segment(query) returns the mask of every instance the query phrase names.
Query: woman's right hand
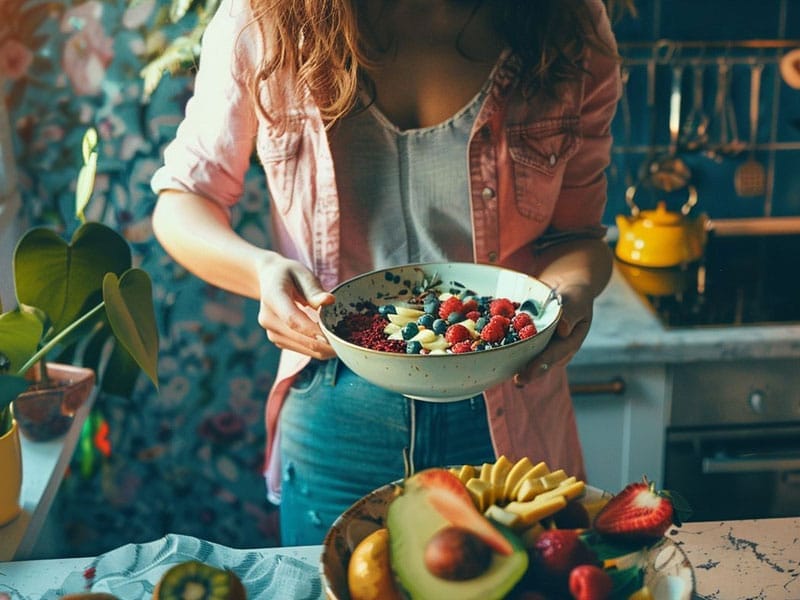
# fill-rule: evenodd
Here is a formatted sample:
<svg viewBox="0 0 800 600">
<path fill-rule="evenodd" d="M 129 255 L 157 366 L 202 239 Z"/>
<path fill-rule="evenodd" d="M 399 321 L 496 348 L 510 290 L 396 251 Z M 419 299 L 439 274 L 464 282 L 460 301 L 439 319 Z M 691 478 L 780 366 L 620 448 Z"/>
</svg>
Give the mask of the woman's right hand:
<svg viewBox="0 0 800 600">
<path fill-rule="evenodd" d="M 319 325 L 316 311 L 320 306 L 333 303 L 334 296 L 324 290 L 316 276 L 300 262 L 271 253 L 258 269 L 260 292 L 260 307 L 258 315 L 258 323 L 266 330 L 268 339 L 279 348 L 290 350 L 318 359 L 324 360 L 335 357 L 333 349 L 325 338 Z"/>
</svg>

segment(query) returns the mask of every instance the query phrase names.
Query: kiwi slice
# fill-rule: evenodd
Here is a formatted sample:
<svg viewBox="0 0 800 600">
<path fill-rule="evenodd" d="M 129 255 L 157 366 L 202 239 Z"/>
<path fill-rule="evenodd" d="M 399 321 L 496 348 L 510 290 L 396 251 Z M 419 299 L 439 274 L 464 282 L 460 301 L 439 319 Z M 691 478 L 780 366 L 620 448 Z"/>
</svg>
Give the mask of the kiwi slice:
<svg viewBox="0 0 800 600">
<path fill-rule="evenodd" d="M 236 574 L 231 571 L 219 568 L 197 561 L 188 561 L 178 564 L 167 570 L 159 581 L 154 591 L 153 600 L 246 600 L 246 593 L 242 583 Z"/>
</svg>

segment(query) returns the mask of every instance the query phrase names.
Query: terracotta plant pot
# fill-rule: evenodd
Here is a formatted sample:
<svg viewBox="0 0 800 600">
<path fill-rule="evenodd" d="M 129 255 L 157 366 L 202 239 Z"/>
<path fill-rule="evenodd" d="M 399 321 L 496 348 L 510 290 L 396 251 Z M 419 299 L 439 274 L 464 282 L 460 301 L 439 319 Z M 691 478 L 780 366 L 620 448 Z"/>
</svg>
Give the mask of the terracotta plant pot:
<svg viewBox="0 0 800 600">
<path fill-rule="evenodd" d="M 69 428 L 75 413 L 89 398 L 95 382 L 95 373 L 91 369 L 61 364 L 47 363 L 49 383 L 37 383 L 17 397 L 13 404 L 14 415 L 19 424 L 21 432 L 29 439 L 36 441 L 46 441 L 64 434 Z M 33 370 L 28 377 L 37 382 L 41 379 Z"/>
<path fill-rule="evenodd" d="M 18 426 L 16 421 L 12 421 L 12 426 L 10 430 L 0 437 L 0 473 L 2 473 L 2 485 L 0 485 L 0 527 L 16 518 L 21 513 L 20 497 L 22 478 L 22 461 Z"/>
</svg>

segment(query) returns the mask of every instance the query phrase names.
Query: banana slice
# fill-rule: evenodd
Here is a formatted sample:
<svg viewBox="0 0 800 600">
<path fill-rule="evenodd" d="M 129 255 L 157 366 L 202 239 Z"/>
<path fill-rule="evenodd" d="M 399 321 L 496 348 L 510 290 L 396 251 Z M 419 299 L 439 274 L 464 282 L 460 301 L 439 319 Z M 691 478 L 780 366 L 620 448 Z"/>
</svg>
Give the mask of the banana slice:
<svg viewBox="0 0 800 600">
<path fill-rule="evenodd" d="M 522 478 L 524 474 L 528 472 L 534 466 L 528 457 L 524 457 L 513 464 L 507 475 L 504 488 L 504 496 L 508 499 L 513 498 L 512 493 L 516 486 Z"/>
<path fill-rule="evenodd" d="M 496 461 L 493 466 L 490 475 L 490 481 L 499 491 L 500 498 L 497 498 L 501 501 L 505 499 L 503 494 L 507 477 L 513 465 L 509 459 L 505 455 L 501 455 Z"/>
<path fill-rule="evenodd" d="M 396 314 L 399 316 L 407 317 L 411 320 L 416 320 L 425 313 L 421 310 L 412 308 L 399 306 L 395 306 Z"/>
</svg>

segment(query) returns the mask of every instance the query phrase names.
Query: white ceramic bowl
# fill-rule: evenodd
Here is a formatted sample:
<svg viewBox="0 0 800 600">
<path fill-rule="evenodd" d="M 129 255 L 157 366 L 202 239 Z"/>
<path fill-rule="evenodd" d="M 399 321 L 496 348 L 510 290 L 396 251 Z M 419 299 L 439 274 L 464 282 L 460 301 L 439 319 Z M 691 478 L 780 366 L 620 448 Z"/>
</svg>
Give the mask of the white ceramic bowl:
<svg viewBox="0 0 800 600">
<path fill-rule="evenodd" d="M 372 383 L 412 398 L 441 402 L 466 399 L 511 378 L 544 349 L 554 332 L 562 311 L 560 297 L 548 285 L 529 275 L 493 266 L 469 263 L 423 263 L 396 267 L 369 272 L 340 284 L 332 291 L 337 301 L 320 309 L 322 329 L 337 355 L 351 370 Z M 533 337 L 489 350 L 457 354 L 429 355 L 393 353 L 368 349 L 342 339 L 334 333 L 337 324 L 347 315 L 366 303 L 378 305 L 401 303 L 411 298 L 413 287 L 436 279 L 442 282 L 434 288 L 442 292 L 470 290 L 478 295 L 509 299 L 521 303 L 531 299 L 539 307 L 553 294 L 553 300 L 547 303 L 544 311 L 533 319 L 539 333 Z"/>
</svg>

